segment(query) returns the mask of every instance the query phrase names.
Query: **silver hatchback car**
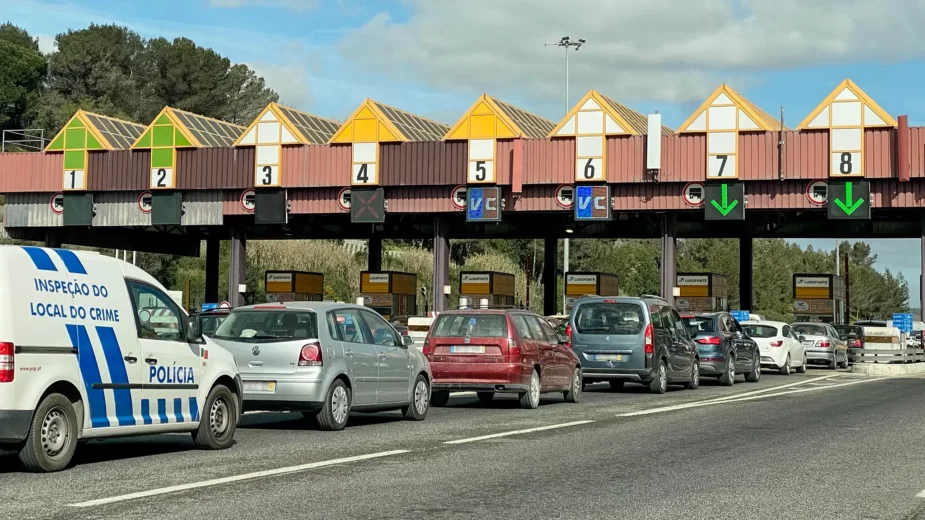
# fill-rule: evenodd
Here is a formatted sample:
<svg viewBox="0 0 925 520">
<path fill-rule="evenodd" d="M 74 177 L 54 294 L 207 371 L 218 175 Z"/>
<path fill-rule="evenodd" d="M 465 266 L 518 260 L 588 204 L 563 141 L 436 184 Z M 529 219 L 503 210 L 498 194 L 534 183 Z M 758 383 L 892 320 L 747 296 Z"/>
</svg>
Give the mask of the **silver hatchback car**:
<svg viewBox="0 0 925 520">
<path fill-rule="evenodd" d="M 351 411 L 371 412 L 401 410 L 407 420 L 423 420 L 428 412 L 431 376 L 429 363 L 418 349 L 411 347 L 411 338 L 401 335 L 377 313 L 362 306 L 329 302 L 289 302 L 246 306 L 234 309 L 208 340 L 222 346 L 234 355 L 244 386 L 243 411 L 268 411 L 301 412 L 308 417 L 315 416 L 322 430 L 342 430 Z"/>
</svg>

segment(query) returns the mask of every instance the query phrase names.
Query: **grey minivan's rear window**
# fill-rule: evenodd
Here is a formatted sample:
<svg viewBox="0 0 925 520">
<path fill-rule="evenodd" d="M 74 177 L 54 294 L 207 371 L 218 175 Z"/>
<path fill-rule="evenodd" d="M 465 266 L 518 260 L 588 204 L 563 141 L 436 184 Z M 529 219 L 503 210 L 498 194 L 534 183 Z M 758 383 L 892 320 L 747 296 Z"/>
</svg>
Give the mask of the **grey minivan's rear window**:
<svg viewBox="0 0 925 520">
<path fill-rule="evenodd" d="M 643 307 L 637 303 L 618 302 L 612 303 L 598 302 L 584 303 L 578 308 L 574 319 L 576 332 L 583 334 L 637 335 L 643 332 L 645 322 L 645 316 Z"/>
<path fill-rule="evenodd" d="M 778 336 L 778 330 L 776 327 L 768 325 L 750 325 L 746 324 L 741 326 L 747 336 L 759 338 L 770 338 Z"/>
<path fill-rule="evenodd" d="M 465 337 L 463 336 L 490 338 L 499 338 L 508 336 L 506 316 L 502 314 L 467 314 L 443 314 L 439 316 L 432 328 L 431 337 Z"/>
<path fill-rule="evenodd" d="M 262 343 L 276 341 L 285 341 L 297 339 L 318 339 L 316 314 L 313 312 L 281 310 L 277 311 L 244 309 L 246 310 L 233 310 L 215 331 L 214 338 L 227 340 Z"/>
</svg>

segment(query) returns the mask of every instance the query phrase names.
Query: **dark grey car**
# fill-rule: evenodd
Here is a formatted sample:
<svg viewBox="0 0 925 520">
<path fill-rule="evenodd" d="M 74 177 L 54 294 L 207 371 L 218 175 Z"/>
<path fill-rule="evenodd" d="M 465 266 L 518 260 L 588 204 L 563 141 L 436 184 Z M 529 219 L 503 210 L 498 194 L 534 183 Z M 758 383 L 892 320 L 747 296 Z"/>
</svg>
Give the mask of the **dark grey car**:
<svg viewBox="0 0 925 520">
<path fill-rule="evenodd" d="M 700 372 L 698 351 L 692 339 L 692 335 L 676 310 L 664 300 L 654 297 L 635 298 L 629 297 L 606 298 L 602 297 L 580 298 L 575 304 L 569 320 L 573 350 L 580 359 L 585 384 L 607 380 L 613 388 L 621 388 L 626 381 L 648 385 L 653 393 L 665 393 L 669 384 L 684 384 L 687 388 L 695 389 L 699 386 Z"/>
<path fill-rule="evenodd" d="M 730 386 L 734 385 L 737 374 L 743 374 L 747 382 L 758 382 L 761 374 L 760 355 L 757 343 L 746 335 L 738 322 L 728 312 L 716 312 L 700 314 L 685 318 L 685 322 L 696 336 L 694 340 L 699 350 L 702 376 L 716 376 L 721 385 Z"/>
</svg>

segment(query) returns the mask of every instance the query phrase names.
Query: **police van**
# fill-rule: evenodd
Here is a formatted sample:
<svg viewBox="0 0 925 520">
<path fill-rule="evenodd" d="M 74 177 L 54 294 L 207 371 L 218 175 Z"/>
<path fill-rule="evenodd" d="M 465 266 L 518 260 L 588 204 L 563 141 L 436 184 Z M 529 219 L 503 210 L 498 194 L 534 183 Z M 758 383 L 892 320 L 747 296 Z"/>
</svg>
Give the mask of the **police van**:
<svg viewBox="0 0 925 520">
<path fill-rule="evenodd" d="M 241 381 L 232 355 L 223 349 L 203 341 L 198 318 L 189 318 L 154 278 L 131 264 L 96 253 L 35 247 L 0 246 L 0 449 L 16 449 L 25 468 L 32 471 L 58 471 L 69 465 L 79 440 L 125 435 L 189 431 L 196 445 L 207 450 L 231 447 L 241 408 Z"/>
</svg>

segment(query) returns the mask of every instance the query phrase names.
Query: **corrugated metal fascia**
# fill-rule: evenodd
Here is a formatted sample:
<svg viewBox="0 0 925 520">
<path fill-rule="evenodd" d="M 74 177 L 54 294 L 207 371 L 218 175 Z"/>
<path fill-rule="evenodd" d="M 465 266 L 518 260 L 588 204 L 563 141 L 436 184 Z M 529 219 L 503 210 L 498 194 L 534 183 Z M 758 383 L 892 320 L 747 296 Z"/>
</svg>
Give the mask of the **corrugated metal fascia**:
<svg viewBox="0 0 925 520">
<path fill-rule="evenodd" d="M 811 203 L 806 195 L 808 186 L 813 181 L 801 180 L 789 180 L 787 181 L 769 181 L 751 182 L 746 185 L 746 194 L 748 198 L 748 210 L 799 209 L 815 209 L 824 208 Z"/>
<path fill-rule="evenodd" d="M 380 159 L 379 163 L 381 172 L 380 185 L 385 186 L 446 185 L 456 185 L 466 183 L 467 143 L 463 141 L 423 141 L 421 142 L 395 143 L 384 143 L 380 145 Z"/>
<path fill-rule="evenodd" d="M 4 217 L 4 226 L 9 228 L 24 227 L 56 227 L 63 225 L 63 215 L 54 213 L 51 208 L 50 202 L 54 193 L 12 193 L 5 196 Z"/>
<path fill-rule="evenodd" d="M 121 151 L 91 152 L 88 158 L 88 189 L 92 191 L 123 191 L 146 190 L 150 185 L 150 151 L 146 150 L 133 151 L 129 150 Z"/>
<path fill-rule="evenodd" d="M 828 179 L 829 130 L 805 130 L 803 131 L 784 131 L 784 179 Z"/>
<path fill-rule="evenodd" d="M 896 130 L 892 128 L 869 128 L 865 130 L 864 156 L 865 177 L 882 179 L 898 177 L 895 158 Z"/>
<path fill-rule="evenodd" d="M 255 149 L 251 147 L 238 148 L 222 147 L 209 147 L 197 149 L 177 149 L 177 190 L 187 190 L 248 188 L 253 187 L 254 172 Z"/>
<path fill-rule="evenodd" d="M 338 145 L 311 145 L 305 147 L 305 160 L 303 168 L 305 172 L 299 177 L 301 184 L 292 187 L 341 187 L 350 186 L 352 157 L 351 158 L 352 147 L 348 144 L 340 144 Z"/>
<path fill-rule="evenodd" d="M 745 181 L 770 180 L 778 178 L 778 132 L 740 132 L 738 136 L 738 151 L 737 155 L 739 179 Z"/>
<path fill-rule="evenodd" d="M 911 178 L 917 178 L 925 177 L 925 127 L 910 127 L 910 162 L 911 166 L 910 171 Z"/>
<path fill-rule="evenodd" d="M 197 191 L 189 191 L 183 193 L 183 200 L 185 211 L 181 218 L 181 225 L 188 226 L 219 226 L 223 224 L 223 199 L 221 191 L 213 190 L 199 190 Z"/>
<path fill-rule="evenodd" d="M 224 190 L 222 197 L 222 209 L 223 215 L 251 215 L 254 213 L 245 210 L 241 202 L 243 195 L 247 190 Z"/>
<path fill-rule="evenodd" d="M 388 202 L 388 213 L 444 213 L 457 211 L 451 200 L 453 186 L 418 186 L 416 187 L 391 187 L 386 190 L 386 198 Z"/>
<path fill-rule="evenodd" d="M 496 141 L 496 185 L 507 186 L 511 184 L 513 171 L 514 140 L 510 139 L 500 139 Z"/>
<path fill-rule="evenodd" d="M 555 138 L 551 139 L 524 139 L 524 185 L 549 184 L 573 184 L 575 180 L 575 160 L 576 154 L 574 138 Z"/>
<path fill-rule="evenodd" d="M 920 181 L 916 181 L 905 183 L 901 183 L 896 179 L 871 181 L 871 197 L 874 209 L 881 208 L 908 208 L 921 207 L 925 202 L 925 182 Z"/>
<path fill-rule="evenodd" d="M 310 147 L 305 145 L 291 145 L 282 147 L 280 183 L 284 187 L 306 186 L 309 182 L 308 170 L 306 166 L 307 152 Z"/>
<path fill-rule="evenodd" d="M 706 177 L 706 134 L 679 134 L 662 137 L 662 169 L 659 173 L 659 182 L 703 182 Z"/>
<path fill-rule="evenodd" d="M 97 212 L 93 218 L 93 226 L 106 227 L 137 226 L 151 226 L 151 215 L 141 211 L 138 202 L 141 192 L 111 191 L 94 193 L 93 201 Z"/>
<path fill-rule="evenodd" d="M 349 212 L 339 205 L 337 198 L 341 189 L 333 187 L 321 187 L 317 188 L 298 188 L 288 190 L 288 198 L 290 202 L 292 214 L 344 214 Z"/>
<path fill-rule="evenodd" d="M 55 192 L 61 190 L 63 181 L 63 153 L 57 153 L 48 154 L 42 153 L 0 153 L 0 193 L 8 193 Z"/>
<path fill-rule="evenodd" d="M 555 192 L 558 187 L 557 185 L 544 184 L 546 185 L 533 185 L 524 187 L 522 195 L 515 198 L 510 208 L 506 207 L 504 211 L 530 212 L 531 211 L 572 211 L 572 208 L 564 208 L 558 205 L 555 201 Z"/>
<path fill-rule="evenodd" d="M 645 136 L 608 136 L 606 139 L 607 181 L 613 183 L 622 183 L 645 182 L 644 156 L 645 152 Z"/>
<path fill-rule="evenodd" d="M 681 195 L 684 184 L 678 183 L 660 183 L 612 184 L 612 192 L 615 200 L 614 211 L 647 211 L 685 209 L 689 207 L 683 203 Z"/>
</svg>

